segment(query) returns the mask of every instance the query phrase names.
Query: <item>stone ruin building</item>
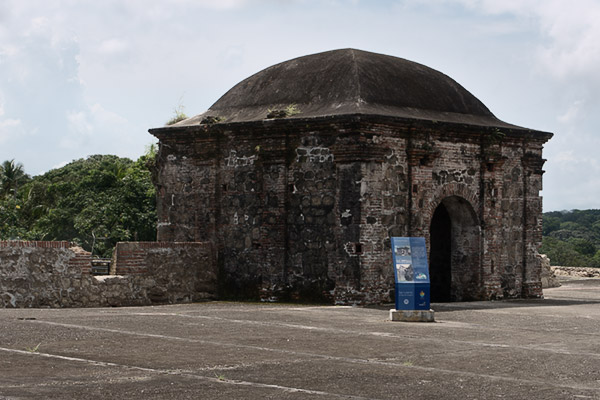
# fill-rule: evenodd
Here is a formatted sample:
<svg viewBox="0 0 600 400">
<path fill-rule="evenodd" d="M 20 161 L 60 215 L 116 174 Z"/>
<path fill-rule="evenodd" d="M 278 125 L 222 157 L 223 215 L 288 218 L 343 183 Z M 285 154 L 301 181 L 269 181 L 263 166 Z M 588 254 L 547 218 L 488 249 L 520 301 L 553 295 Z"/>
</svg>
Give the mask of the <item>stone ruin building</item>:
<svg viewBox="0 0 600 400">
<path fill-rule="evenodd" d="M 432 301 L 457 301 L 542 296 L 541 269 L 537 253 L 541 240 L 542 147 L 553 135 L 501 122 L 479 100 L 448 76 L 425 66 L 399 58 L 352 49 L 342 49 L 297 58 L 267 68 L 237 84 L 204 113 L 173 125 L 149 130 L 160 142 L 157 167 L 158 241 L 212 242 L 215 247 L 219 298 L 366 304 L 393 301 L 394 287 L 390 236 L 425 236 L 429 250 Z"/>
</svg>

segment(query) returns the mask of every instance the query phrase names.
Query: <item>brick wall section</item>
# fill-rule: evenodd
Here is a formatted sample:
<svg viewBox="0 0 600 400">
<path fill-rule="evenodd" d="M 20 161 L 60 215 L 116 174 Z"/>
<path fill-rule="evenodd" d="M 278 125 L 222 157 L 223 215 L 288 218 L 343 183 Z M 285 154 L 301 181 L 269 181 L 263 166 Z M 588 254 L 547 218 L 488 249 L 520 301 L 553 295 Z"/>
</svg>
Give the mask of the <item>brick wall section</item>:
<svg viewBox="0 0 600 400">
<path fill-rule="evenodd" d="M 148 264 L 153 261 L 153 256 L 157 251 L 164 250 L 176 251 L 177 250 L 192 250 L 200 252 L 207 252 L 210 246 L 204 242 L 119 242 L 115 248 L 111 266 L 111 275 L 118 275 L 143 274 L 148 273 Z"/>
<path fill-rule="evenodd" d="M 0 248 L 55 248 L 60 248 L 64 249 L 73 247 L 74 245 L 67 241 L 0 241 Z"/>
<path fill-rule="evenodd" d="M 133 243 L 130 242 L 126 243 L 118 243 L 113 253 L 110 273 L 114 275 L 142 274 L 147 273 L 147 268 L 145 262 L 145 257 L 146 249 L 150 248 L 142 243 Z"/>
<path fill-rule="evenodd" d="M 72 258 L 70 258 L 68 262 L 69 268 L 76 270 L 80 270 L 82 274 L 89 275 L 91 274 L 92 265 L 91 264 L 91 253 L 84 250 L 78 247 L 70 247 L 74 254 Z"/>
<path fill-rule="evenodd" d="M 313 301 L 360 304 L 388 302 L 393 299 L 393 271 L 391 265 L 390 236 L 423 236 L 429 241 L 433 213 L 442 204 L 449 209 L 453 227 L 452 274 L 452 300 L 465 300 L 541 296 L 539 261 L 536 256 L 541 240 L 541 209 L 542 147 L 551 134 L 520 129 L 486 127 L 361 115 L 177 127 L 150 131 L 160 139 L 157 176 L 158 241 L 210 241 L 215 244 L 219 262 L 219 295 L 228 299 L 245 298 L 287 301 Z"/>
<path fill-rule="evenodd" d="M 160 243 L 148 242 L 119 244 L 124 251 L 124 267 L 116 268 L 126 275 L 119 275 L 96 277 L 91 275 L 91 254 L 67 242 L 0 241 L 0 308 L 13 307 L 82 307 L 146 305 L 197 301 L 215 297 L 217 272 L 212 245 L 208 243 Z"/>
</svg>

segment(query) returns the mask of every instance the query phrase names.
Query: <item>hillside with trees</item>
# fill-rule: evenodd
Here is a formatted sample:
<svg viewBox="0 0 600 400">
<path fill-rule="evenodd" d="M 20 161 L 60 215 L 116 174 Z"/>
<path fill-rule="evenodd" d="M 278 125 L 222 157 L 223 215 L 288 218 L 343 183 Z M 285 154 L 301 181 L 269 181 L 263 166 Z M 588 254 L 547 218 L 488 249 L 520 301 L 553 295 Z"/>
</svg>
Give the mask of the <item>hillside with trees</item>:
<svg viewBox="0 0 600 400">
<path fill-rule="evenodd" d="M 150 168 L 155 156 L 153 147 L 148 153 L 136 161 L 111 155 L 97 155 L 74 161 L 61 168 L 54 169 L 42 175 L 31 178 L 24 173 L 23 166 L 12 161 L 4 162 L 0 170 L 0 240 L 68 240 L 77 244 L 96 255 L 110 257 L 114 245 L 120 241 L 153 241 L 156 237 L 156 217 L 155 190 L 151 180 Z"/>
<path fill-rule="evenodd" d="M 552 265 L 556 265 L 580 267 L 600 267 L 600 210 L 573 210 L 569 211 L 558 211 L 543 213 L 543 244 L 539 252 L 548 255 Z"/>
</svg>

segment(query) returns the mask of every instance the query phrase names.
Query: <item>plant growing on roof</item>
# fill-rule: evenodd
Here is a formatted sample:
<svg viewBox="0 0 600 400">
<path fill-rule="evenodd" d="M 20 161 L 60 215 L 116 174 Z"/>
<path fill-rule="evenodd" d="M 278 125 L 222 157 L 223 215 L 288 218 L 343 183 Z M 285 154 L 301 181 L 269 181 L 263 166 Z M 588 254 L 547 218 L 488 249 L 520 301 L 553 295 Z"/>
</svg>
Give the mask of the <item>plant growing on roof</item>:
<svg viewBox="0 0 600 400">
<path fill-rule="evenodd" d="M 169 120 L 166 123 L 167 126 L 172 125 L 188 118 L 190 118 L 185 114 L 184 109 L 185 108 L 182 103 L 182 102 L 181 98 L 177 106 L 174 110 L 174 116 Z"/>
<path fill-rule="evenodd" d="M 268 110 L 267 118 L 284 118 L 292 116 L 301 113 L 301 111 L 297 106 L 296 104 L 289 104 L 288 106 L 283 109 L 268 109 L 267 112 Z"/>
</svg>

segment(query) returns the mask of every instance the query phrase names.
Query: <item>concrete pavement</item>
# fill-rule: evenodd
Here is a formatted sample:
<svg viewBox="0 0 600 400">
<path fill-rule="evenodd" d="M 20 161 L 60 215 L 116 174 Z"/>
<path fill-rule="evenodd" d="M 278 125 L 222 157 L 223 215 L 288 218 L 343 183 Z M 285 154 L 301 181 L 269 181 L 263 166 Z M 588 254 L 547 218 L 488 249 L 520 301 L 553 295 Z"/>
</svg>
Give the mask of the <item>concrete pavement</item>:
<svg viewBox="0 0 600 400">
<path fill-rule="evenodd" d="M 562 287 L 546 290 L 544 300 L 433 304 L 436 323 L 389 322 L 389 307 L 372 308 L 217 302 L 153 307 L 77 309 L 0 309 L 0 399 L 307 399 L 565 399 L 600 398 L 600 280 L 569 280 Z"/>
</svg>

